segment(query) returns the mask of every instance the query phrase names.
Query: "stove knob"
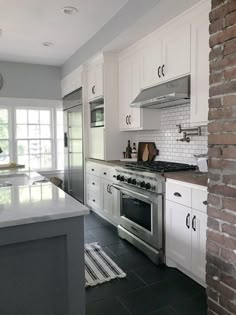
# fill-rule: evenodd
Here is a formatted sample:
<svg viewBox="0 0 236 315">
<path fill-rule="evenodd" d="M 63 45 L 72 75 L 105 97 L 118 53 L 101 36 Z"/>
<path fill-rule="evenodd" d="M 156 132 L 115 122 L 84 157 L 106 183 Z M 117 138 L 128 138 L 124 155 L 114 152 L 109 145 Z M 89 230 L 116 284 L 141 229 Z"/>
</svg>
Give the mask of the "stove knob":
<svg viewBox="0 0 236 315">
<path fill-rule="evenodd" d="M 120 180 L 121 178 L 121 176 L 119 175 L 117 175 L 117 180 Z"/>
<path fill-rule="evenodd" d="M 136 179 L 132 179 L 132 182 L 130 182 L 134 185 L 138 184 L 137 183 Z"/>
<path fill-rule="evenodd" d="M 151 189 L 151 187 L 150 183 L 146 183 L 145 188 L 147 189 Z"/>
<path fill-rule="evenodd" d="M 121 176 L 120 179 L 120 181 L 124 182 L 125 179 L 124 176 Z"/>
<path fill-rule="evenodd" d="M 144 181 L 140 183 L 140 187 L 145 188 L 146 183 Z"/>
<path fill-rule="evenodd" d="M 128 178 L 127 181 L 128 183 L 132 183 L 132 178 Z"/>
</svg>

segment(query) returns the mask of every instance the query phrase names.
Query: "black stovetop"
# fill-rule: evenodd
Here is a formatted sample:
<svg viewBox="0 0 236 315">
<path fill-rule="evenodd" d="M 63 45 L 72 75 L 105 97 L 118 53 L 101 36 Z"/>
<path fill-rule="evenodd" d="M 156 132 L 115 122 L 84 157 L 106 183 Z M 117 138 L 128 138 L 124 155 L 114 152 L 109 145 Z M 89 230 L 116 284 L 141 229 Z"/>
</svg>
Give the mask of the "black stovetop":
<svg viewBox="0 0 236 315">
<path fill-rule="evenodd" d="M 125 164 L 125 168 L 133 170 L 141 171 L 156 172 L 161 173 L 170 172 L 181 171 L 192 170 L 196 170 L 196 166 L 195 165 L 191 165 L 179 163 L 160 161 L 148 161 L 146 162 L 140 161 L 136 162 L 129 162 Z"/>
</svg>

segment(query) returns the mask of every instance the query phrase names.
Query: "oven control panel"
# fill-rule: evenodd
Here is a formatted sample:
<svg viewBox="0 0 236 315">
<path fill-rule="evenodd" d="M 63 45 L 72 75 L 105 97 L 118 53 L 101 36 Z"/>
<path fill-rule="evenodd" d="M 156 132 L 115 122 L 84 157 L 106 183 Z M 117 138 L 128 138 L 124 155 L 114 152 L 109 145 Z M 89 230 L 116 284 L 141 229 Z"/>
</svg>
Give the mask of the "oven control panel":
<svg viewBox="0 0 236 315">
<path fill-rule="evenodd" d="M 157 190 L 157 181 L 151 178 L 148 178 L 140 175 L 130 174 L 119 174 L 117 175 L 117 179 L 120 183 L 124 183 L 133 186 L 137 186 L 135 187 L 139 188 L 156 192 Z"/>
</svg>

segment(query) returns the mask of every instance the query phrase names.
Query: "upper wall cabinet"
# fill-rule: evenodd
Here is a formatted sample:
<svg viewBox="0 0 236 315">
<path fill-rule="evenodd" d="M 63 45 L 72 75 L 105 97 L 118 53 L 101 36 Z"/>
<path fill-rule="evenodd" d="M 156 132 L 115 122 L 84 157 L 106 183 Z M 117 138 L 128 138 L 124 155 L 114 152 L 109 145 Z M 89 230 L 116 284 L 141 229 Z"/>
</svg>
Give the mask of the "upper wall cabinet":
<svg viewBox="0 0 236 315">
<path fill-rule="evenodd" d="M 73 71 L 61 80 L 61 84 L 62 96 L 63 97 L 67 95 L 76 90 L 82 86 L 82 66 L 80 66 Z"/>
<path fill-rule="evenodd" d="M 140 91 L 140 59 L 141 55 L 139 50 L 132 51 L 132 50 L 127 53 L 121 55 L 119 62 L 119 123 L 121 131 L 137 130 L 158 129 L 160 128 L 160 117 L 158 111 L 150 109 L 135 108 L 131 108 L 130 106 L 133 100 L 136 98 Z"/>
<path fill-rule="evenodd" d="M 181 24 L 175 23 L 173 26 L 169 27 L 165 30 L 153 34 L 142 42 L 140 51 L 141 59 L 141 90 L 157 84 L 183 76 L 190 73 L 190 24 Z"/>
<path fill-rule="evenodd" d="M 208 109 L 209 87 L 209 34 L 208 30 L 209 26 L 209 19 L 208 14 L 210 11 L 210 1 L 206 1 L 200 8 L 199 12 L 195 14 L 192 20 L 191 31 L 191 98 L 191 123 L 194 125 L 204 124 L 203 125 L 207 124 L 208 120 Z"/>
<path fill-rule="evenodd" d="M 88 96 L 88 100 L 90 101 L 100 97 L 103 97 L 104 93 L 103 88 L 103 80 L 104 82 L 103 75 L 103 60 L 96 60 L 96 61 L 88 65 L 87 74 L 87 78 Z"/>
</svg>

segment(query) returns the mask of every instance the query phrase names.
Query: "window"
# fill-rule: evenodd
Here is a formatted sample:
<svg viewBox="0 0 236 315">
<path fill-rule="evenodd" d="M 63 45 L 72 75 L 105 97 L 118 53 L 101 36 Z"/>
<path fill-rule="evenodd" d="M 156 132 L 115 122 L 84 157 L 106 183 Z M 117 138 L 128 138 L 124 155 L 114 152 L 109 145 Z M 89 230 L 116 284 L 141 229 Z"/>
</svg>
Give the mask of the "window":
<svg viewBox="0 0 236 315">
<path fill-rule="evenodd" d="M 9 149 L 10 145 L 9 136 L 9 114 L 8 109 L 2 108 L 0 108 L 0 148 L 1 148 L 3 152 L 1 153 L 0 154 L 0 164 L 5 164 L 9 163 L 10 159 L 9 155 L 10 155 Z"/>
<path fill-rule="evenodd" d="M 16 109 L 16 136 L 17 158 L 17 162 L 20 164 L 28 165 L 32 168 L 37 170 L 40 169 L 51 169 L 53 166 L 53 157 L 52 142 L 53 138 L 52 129 L 52 116 L 51 110 L 42 109 Z"/>
</svg>

